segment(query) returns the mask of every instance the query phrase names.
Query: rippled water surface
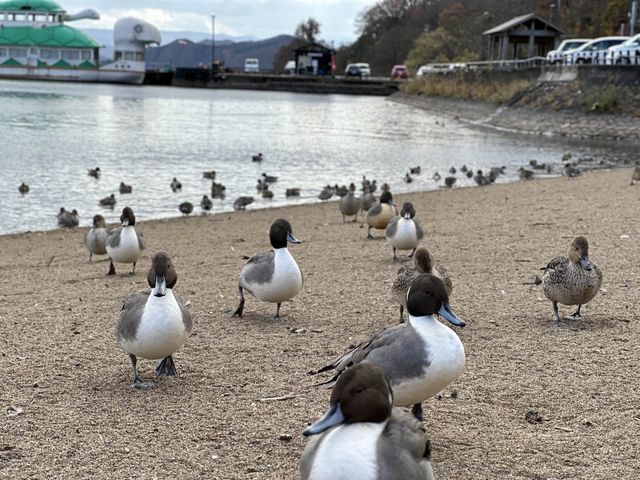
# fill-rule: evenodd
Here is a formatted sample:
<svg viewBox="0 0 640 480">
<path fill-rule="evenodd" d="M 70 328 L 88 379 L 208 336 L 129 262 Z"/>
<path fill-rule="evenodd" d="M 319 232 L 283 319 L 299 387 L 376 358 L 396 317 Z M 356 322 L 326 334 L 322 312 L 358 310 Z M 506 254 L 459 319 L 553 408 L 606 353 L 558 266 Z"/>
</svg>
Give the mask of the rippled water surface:
<svg viewBox="0 0 640 480">
<path fill-rule="evenodd" d="M 129 204 L 140 220 L 180 215 L 178 205 L 185 200 L 194 203 L 198 214 L 201 195 L 210 193 L 210 181 L 202 178 L 203 170 L 216 170 L 217 181 L 226 185 L 227 199 L 214 201 L 214 211 L 231 210 L 235 197 L 252 194 L 257 199 L 249 208 L 314 201 L 324 184 L 358 182 L 363 175 L 390 183 L 394 192 L 426 190 L 439 187 L 431 178 L 436 170 L 444 176 L 450 166 L 466 165 L 473 169 L 505 165 L 509 174 L 500 181 L 516 179 L 518 167 L 534 158 L 541 162 L 559 162 L 565 149 L 559 144 L 471 129 L 420 110 L 372 97 L 304 95 L 298 94 L 62 83 L 0 81 L 0 233 L 56 228 L 56 214 L 61 206 L 79 211 L 82 225 L 89 225 L 93 214 L 102 213 L 109 222 L 117 221 L 121 208 Z M 279 177 L 272 200 L 261 199 L 255 190 L 256 181 L 262 172 Z M 119 202 L 114 210 L 98 206 L 98 199 L 115 192 Z M 420 165 L 423 172 L 409 185 L 401 180 L 409 167 Z M 302 188 L 301 199 L 286 200 L 285 188 Z M 132 195 L 118 195 L 120 181 L 133 185 Z M 99 181 L 87 176 L 87 169 L 99 166 L 103 174 Z M 182 192 L 173 193 L 169 185 L 175 175 L 183 184 Z M 22 197 L 16 188 L 23 181 L 31 186 L 30 193 Z M 255 153 L 263 152 L 265 160 L 260 164 L 250 161 Z M 458 186 L 473 182 L 458 175 Z"/>
</svg>

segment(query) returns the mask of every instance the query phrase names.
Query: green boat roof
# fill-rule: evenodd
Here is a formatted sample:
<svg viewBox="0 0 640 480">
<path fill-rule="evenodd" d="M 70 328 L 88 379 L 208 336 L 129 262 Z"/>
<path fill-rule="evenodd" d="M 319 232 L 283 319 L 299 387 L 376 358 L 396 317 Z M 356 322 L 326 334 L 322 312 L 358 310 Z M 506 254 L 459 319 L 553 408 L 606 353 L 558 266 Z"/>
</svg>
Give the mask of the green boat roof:
<svg viewBox="0 0 640 480">
<path fill-rule="evenodd" d="M 44 28 L 22 27 L 6 27 L 0 28 L 0 46 L 29 46 L 52 47 L 93 48 L 102 47 L 99 43 L 83 32 L 74 28 L 63 25 L 57 25 Z"/>
<path fill-rule="evenodd" d="M 9 0 L 4 2 L 0 1 L 0 11 L 21 11 L 44 12 L 60 12 L 64 11 L 59 4 L 51 0 Z"/>
</svg>

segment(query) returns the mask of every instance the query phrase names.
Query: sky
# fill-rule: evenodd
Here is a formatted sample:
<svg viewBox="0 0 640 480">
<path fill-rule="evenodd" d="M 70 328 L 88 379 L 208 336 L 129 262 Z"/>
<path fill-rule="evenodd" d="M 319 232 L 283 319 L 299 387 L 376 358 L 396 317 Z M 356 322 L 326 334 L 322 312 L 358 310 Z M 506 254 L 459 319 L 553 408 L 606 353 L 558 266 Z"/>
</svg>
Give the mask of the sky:
<svg viewBox="0 0 640 480">
<path fill-rule="evenodd" d="M 162 31 L 211 32 L 211 15 L 215 13 L 215 33 L 233 36 L 248 36 L 262 39 L 282 34 L 292 34 L 299 23 L 312 16 L 321 24 L 320 38 L 337 46 L 343 43 L 351 43 L 357 36 L 355 29 L 355 21 L 358 14 L 371 5 L 377 0 L 174 0 L 56 0 L 71 15 L 89 7 L 96 10 L 102 15 L 99 21 L 82 21 L 74 22 L 74 26 L 87 28 L 104 28 L 111 29 L 117 19 L 126 16 L 140 17 L 154 24 Z"/>
</svg>

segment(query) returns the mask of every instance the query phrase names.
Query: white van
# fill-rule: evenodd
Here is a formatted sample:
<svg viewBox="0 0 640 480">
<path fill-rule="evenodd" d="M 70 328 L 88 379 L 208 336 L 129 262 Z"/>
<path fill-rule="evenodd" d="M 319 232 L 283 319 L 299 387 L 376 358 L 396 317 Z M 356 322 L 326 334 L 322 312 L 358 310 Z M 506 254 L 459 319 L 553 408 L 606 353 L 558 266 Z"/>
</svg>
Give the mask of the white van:
<svg viewBox="0 0 640 480">
<path fill-rule="evenodd" d="M 256 58 L 246 58 L 244 64 L 244 72 L 247 73 L 259 73 L 259 60 Z"/>
</svg>

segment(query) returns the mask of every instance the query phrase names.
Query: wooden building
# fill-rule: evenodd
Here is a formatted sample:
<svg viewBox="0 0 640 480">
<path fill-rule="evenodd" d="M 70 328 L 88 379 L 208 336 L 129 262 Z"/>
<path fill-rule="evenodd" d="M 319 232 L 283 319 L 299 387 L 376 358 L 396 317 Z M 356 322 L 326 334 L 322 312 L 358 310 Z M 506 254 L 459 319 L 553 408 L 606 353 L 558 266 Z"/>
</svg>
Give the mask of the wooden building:
<svg viewBox="0 0 640 480">
<path fill-rule="evenodd" d="M 334 59 L 335 51 L 318 43 L 311 43 L 302 46 L 294 50 L 295 56 L 296 73 L 300 74 L 315 75 L 331 75 L 333 72 Z"/>
<path fill-rule="evenodd" d="M 551 50 L 557 47 L 566 32 L 550 22 L 534 13 L 532 13 L 514 18 L 483 33 L 487 40 L 486 54 L 489 60 L 510 60 L 530 58 L 538 56 L 544 57 Z"/>
</svg>

